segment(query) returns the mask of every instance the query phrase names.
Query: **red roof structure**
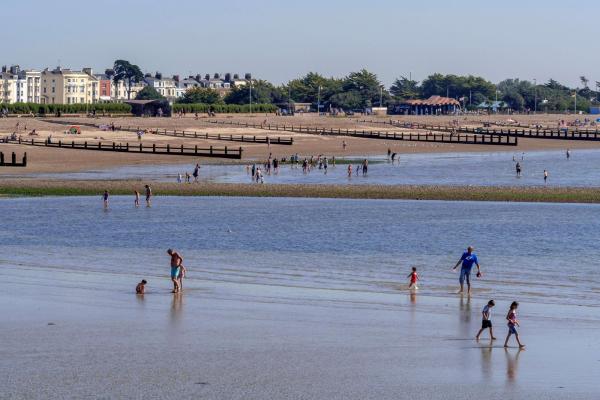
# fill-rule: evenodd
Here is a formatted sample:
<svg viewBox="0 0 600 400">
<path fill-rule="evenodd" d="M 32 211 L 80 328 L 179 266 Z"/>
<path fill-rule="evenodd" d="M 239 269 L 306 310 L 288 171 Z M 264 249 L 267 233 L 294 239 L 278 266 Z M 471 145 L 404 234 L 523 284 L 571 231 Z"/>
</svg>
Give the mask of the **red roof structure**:
<svg viewBox="0 0 600 400">
<path fill-rule="evenodd" d="M 433 107 L 451 105 L 460 106 L 460 102 L 458 100 L 451 98 L 434 95 L 424 100 L 415 99 L 413 100 L 407 100 L 403 103 L 413 106 L 421 105 L 426 106 L 435 106 Z"/>
</svg>

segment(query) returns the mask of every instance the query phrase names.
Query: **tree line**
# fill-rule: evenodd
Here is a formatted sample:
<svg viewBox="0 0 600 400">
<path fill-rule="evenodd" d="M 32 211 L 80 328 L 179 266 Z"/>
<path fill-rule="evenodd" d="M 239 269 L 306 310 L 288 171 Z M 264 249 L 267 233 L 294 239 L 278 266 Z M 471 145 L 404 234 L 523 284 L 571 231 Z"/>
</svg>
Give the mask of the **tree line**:
<svg viewBox="0 0 600 400">
<path fill-rule="evenodd" d="M 264 80 L 249 79 L 247 85 L 235 86 L 223 97 L 217 90 L 206 88 L 191 88 L 176 102 L 183 104 L 241 105 L 246 104 L 273 104 L 282 106 L 293 103 L 310 103 L 314 110 L 320 108 L 323 112 L 333 108 L 348 110 L 362 110 L 366 108 L 393 106 L 409 99 L 424 99 L 434 95 L 458 99 L 466 109 L 475 109 L 481 104 L 490 104 L 496 101 L 504 102 L 511 109 L 517 111 L 533 110 L 555 112 L 573 111 L 577 101 L 577 109 L 587 111 L 592 104 L 600 104 L 600 81 L 596 81 L 594 87 L 590 87 L 590 81 L 584 76 L 580 77 L 581 87 L 571 88 L 552 79 L 545 83 L 540 83 L 517 79 L 507 79 L 495 84 L 482 77 L 470 75 L 465 76 L 450 74 L 434 73 L 420 82 L 404 76 L 398 77 L 388 89 L 384 86 L 375 73 L 363 69 L 341 78 L 329 77 L 313 72 L 278 86 Z M 126 81 L 130 84 L 143 80 L 143 75 L 138 67 L 123 60 L 116 60 L 114 68 L 115 74 L 113 79 Z M 138 93 L 138 99 L 161 98 L 160 94 L 152 87 L 147 87 Z"/>
</svg>

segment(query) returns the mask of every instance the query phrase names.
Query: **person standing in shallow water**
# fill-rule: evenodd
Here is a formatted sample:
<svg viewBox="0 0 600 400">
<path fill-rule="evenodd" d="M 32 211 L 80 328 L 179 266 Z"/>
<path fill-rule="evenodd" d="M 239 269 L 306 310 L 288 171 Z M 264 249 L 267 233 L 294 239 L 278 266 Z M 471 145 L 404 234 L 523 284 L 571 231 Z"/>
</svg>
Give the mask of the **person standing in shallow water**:
<svg viewBox="0 0 600 400">
<path fill-rule="evenodd" d="M 135 199 L 134 197 L 134 203 L 135 207 L 139 207 L 140 203 L 140 194 L 136 189 L 134 192 Z"/>
<path fill-rule="evenodd" d="M 467 291 L 469 295 L 471 291 L 470 275 L 473 265 L 477 265 L 477 277 L 481 277 L 481 271 L 480 266 L 478 263 L 478 259 L 475 253 L 473 253 L 474 248 L 470 245 L 465 252 L 464 252 L 459 260 L 453 268 L 455 271 L 462 262 L 459 280 L 460 285 L 460 289 L 459 293 L 463 293 L 464 289 L 464 284 L 466 280 L 467 286 Z"/>
<path fill-rule="evenodd" d="M 167 249 L 167 253 L 171 258 L 170 263 L 171 269 L 170 276 L 173 283 L 173 289 L 172 293 L 179 293 L 180 289 L 180 284 L 179 282 L 181 269 L 183 258 L 175 251 L 171 249 Z"/>
<path fill-rule="evenodd" d="M 109 194 L 107 190 L 105 190 L 103 194 L 103 204 L 105 209 L 108 208 L 109 202 Z"/>
<path fill-rule="evenodd" d="M 515 167 L 516 169 L 516 173 L 517 177 L 520 177 L 521 175 L 521 166 L 519 162 L 517 162 Z"/>
<path fill-rule="evenodd" d="M 152 191 L 150 186 L 149 185 L 145 185 L 146 195 L 146 203 L 147 207 L 151 207 L 151 203 Z"/>
</svg>

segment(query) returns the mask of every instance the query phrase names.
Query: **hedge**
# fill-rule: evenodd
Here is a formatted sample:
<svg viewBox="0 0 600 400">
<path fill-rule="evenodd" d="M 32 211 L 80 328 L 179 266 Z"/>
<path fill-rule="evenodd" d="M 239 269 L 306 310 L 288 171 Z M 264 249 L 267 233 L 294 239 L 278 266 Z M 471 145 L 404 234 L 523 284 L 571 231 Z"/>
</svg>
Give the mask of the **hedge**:
<svg viewBox="0 0 600 400">
<path fill-rule="evenodd" d="M 6 109 L 9 114 L 29 114 L 31 113 L 39 115 L 50 114 L 55 114 L 59 111 L 66 114 L 75 113 L 83 113 L 96 111 L 96 113 L 131 113 L 131 105 L 120 103 L 105 103 L 83 104 L 48 104 L 26 103 L 11 103 L 9 104 L 0 104 L 0 110 Z"/>
<path fill-rule="evenodd" d="M 240 105 L 236 104 L 211 104 L 195 103 L 191 104 L 177 103 L 173 105 L 173 113 L 177 113 L 181 111 L 188 113 L 206 113 L 210 110 L 216 113 L 250 113 L 250 108 L 249 104 Z M 272 113 L 277 110 L 277 106 L 270 104 L 253 104 L 251 110 L 258 113 Z"/>
</svg>

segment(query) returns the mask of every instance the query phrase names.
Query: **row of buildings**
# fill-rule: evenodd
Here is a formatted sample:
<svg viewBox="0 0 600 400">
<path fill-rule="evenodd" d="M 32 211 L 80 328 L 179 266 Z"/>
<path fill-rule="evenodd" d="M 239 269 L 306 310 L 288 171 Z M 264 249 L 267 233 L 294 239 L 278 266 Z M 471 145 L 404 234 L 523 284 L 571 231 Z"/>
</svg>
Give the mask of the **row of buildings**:
<svg viewBox="0 0 600 400">
<path fill-rule="evenodd" d="M 22 102 L 44 104 L 65 104 L 109 102 L 118 102 L 126 100 L 130 97 L 134 99 L 138 92 L 147 86 L 151 86 L 167 99 L 172 101 L 183 96 L 187 90 L 198 87 L 214 89 L 224 96 L 235 86 L 242 86 L 247 84 L 252 78 L 250 74 L 245 74 L 244 78 L 240 78 L 237 74 L 230 74 L 198 75 L 181 78 L 177 75 L 170 77 L 163 77 L 160 72 L 145 75 L 142 81 L 132 84 L 130 93 L 126 82 L 113 80 L 114 74 L 111 69 L 102 74 L 94 74 L 91 68 L 84 68 L 79 71 L 58 67 L 51 70 L 47 68 L 41 71 L 30 69 L 22 69 L 17 65 L 9 67 L 3 66 L 0 73 L 0 103 L 13 103 Z"/>
</svg>

